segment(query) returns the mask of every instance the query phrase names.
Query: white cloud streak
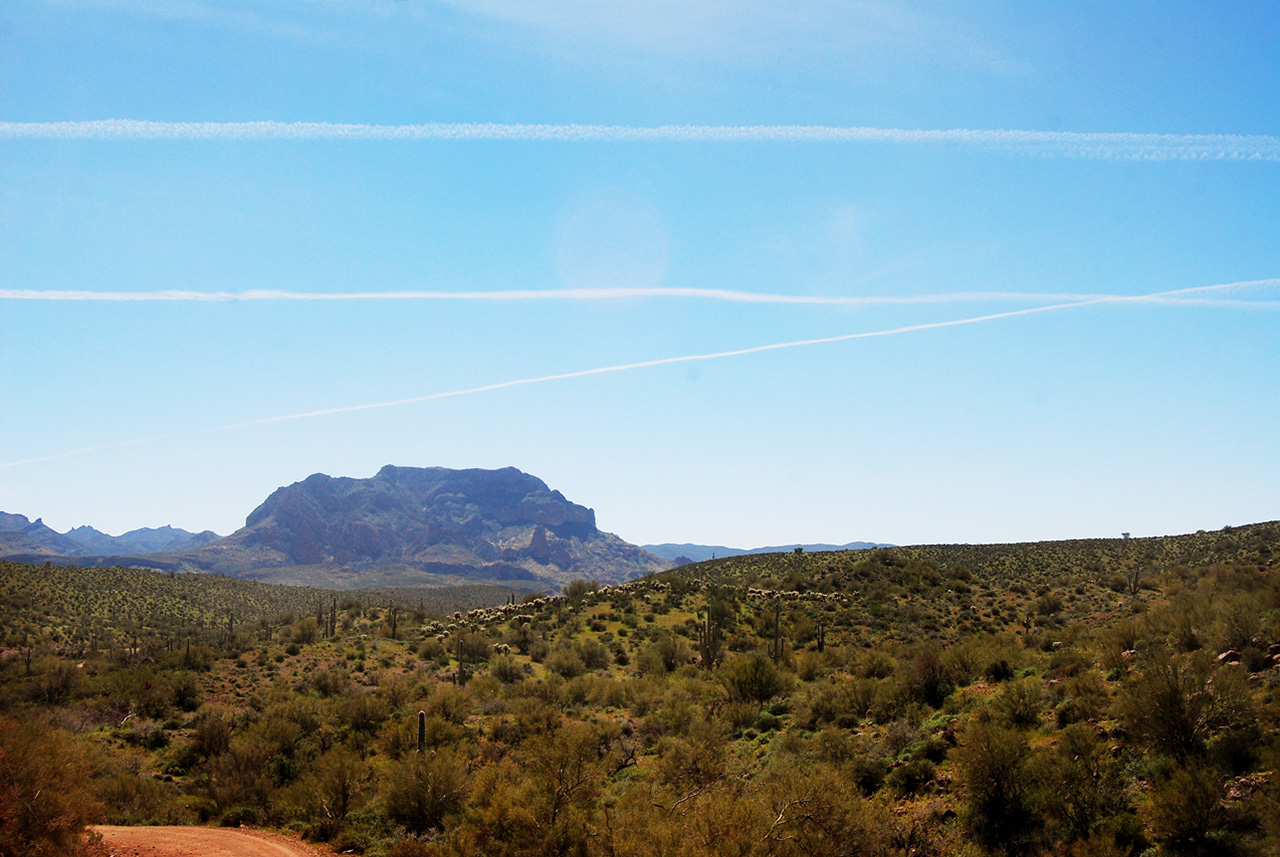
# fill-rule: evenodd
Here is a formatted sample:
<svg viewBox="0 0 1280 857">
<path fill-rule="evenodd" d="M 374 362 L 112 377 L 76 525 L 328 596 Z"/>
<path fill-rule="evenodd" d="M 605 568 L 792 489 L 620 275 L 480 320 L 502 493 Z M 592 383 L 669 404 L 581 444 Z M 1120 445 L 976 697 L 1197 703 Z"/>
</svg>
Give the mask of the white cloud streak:
<svg viewBox="0 0 1280 857">
<path fill-rule="evenodd" d="M 751 125 L 743 126 L 677 125 L 647 126 L 581 124 L 436 123 L 389 125 L 312 122 L 171 122 L 113 119 L 90 121 L 36 122 L 0 122 L 0 139 L 125 140 L 136 141 L 196 140 L 237 141 L 335 140 L 419 142 L 423 141 L 608 142 L 730 143 L 734 142 L 868 144 L 952 147 L 1026 156 L 1127 160 L 1241 160 L 1280 161 L 1280 137 L 1264 135 L 1183 134 L 952 129 L 928 130 L 816 125 Z"/>
<path fill-rule="evenodd" d="M 209 291 L 165 290 L 143 291 L 108 291 L 0 289 L 0 300 L 55 302 L 160 302 L 164 303 L 271 302 L 481 302 L 581 302 L 677 299 L 732 303 L 859 307 L 995 302 L 1071 303 L 1100 301 L 1124 301 L 1160 304 L 1229 306 L 1244 305 L 1256 307 L 1268 306 L 1268 301 L 1205 297 L 1183 293 L 1166 293 L 1133 296 L 1117 294 L 1064 294 L 1025 292 L 963 292 L 909 295 L 819 295 L 764 293 L 726 289 L 654 287 L 471 291 L 458 292 L 425 290 L 350 292 L 310 292 L 282 290 Z M 1217 290 L 1280 286 L 1280 279 L 1268 279 L 1208 287 Z"/>
<path fill-rule="evenodd" d="M 388 401 L 335 407 L 212 427 L 193 431 L 164 434 L 81 448 L 35 458 L 0 463 L 0 469 L 47 462 L 77 455 L 170 439 L 187 438 L 217 432 L 249 428 L 348 413 L 390 408 L 498 391 L 505 389 L 681 364 L 725 359 L 777 351 L 877 338 L 976 324 L 1041 313 L 1101 305 L 1158 304 L 1181 298 L 1191 299 L 1199 295 L 1280 284 L 1278 278 L 1189 288 L 1135 296 L 1105 295 L 1035 307 L 951 320 L 924 323 L 880 330 L 761 345 L 726 351 L 670 357 L 499 382 L 491 384 Z M 1259 302 L 1241 301 L 1231 305 L 1255 306 Z"/>
</svg>

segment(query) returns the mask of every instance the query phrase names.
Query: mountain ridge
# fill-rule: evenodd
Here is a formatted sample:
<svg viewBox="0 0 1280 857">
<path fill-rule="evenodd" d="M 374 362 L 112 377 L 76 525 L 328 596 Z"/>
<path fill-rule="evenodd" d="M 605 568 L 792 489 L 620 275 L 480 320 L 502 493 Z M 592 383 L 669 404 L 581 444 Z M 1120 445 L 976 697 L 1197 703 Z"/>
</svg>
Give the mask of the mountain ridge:
<svg viewBox="0 0 1280 857">
<path fill-rule="evenodd" d="M 755 547 L 746 549 L 717 545 L 706 545 L 686 543 L 647 544 L 640 546 L 648 552 L 678 564 L 686 564 L 680 561 L 699 562 L 715 558 L 756 554 L 793 552 L 797 548 L 810 552 L 848 550 L 863 550 L 878 547 L 892 547 L 888 544 L 862 541 L 856 541 L 840 545 L 820 543 L 796 543 L 784 545 Z"/>
<path fill-rule="evenodd" d="M 31 521 L 26 515 L 0 512 L 0 551 L 11 555 L 18 548 L 36 554 L 45 554 L 53 556 L 98 556 L 143 554 L 178 551 L 199 547 L 223 537 L 209 530 L 195 533 L 167 525 L 157 528 L 146 527 L 129 531 L 119 536 L 112 536 L 86 525 L 75 527 L 64 533 L 59 533 L 46 525 L 41 518 Z"/>
<path fill-rule="evenodd" d="M 348 589 L 456 585 L 480 581 L 527 590 L 555 590 L 577 576 L 612 584 L 668 568 L 670 563 L 596 527 L 594 509 L 572 502 L 540 479 L 512 467 L 494 470 L 402 467 L 389 464 L 367 479 L 317 473 L 274 491 L 246 517 L 245 526 L 222 538 L 208 532 L 175 542 L 186 532 L 167 527 L 132 530 L 129 543 L 83 526 L 63 535 L 22 515 L 0 514 L 0 556 L 23 562 L 59 561 L 73 565 L 134 565 L 168 571 L 211 572 L 261 581 Z"/>
</svg>

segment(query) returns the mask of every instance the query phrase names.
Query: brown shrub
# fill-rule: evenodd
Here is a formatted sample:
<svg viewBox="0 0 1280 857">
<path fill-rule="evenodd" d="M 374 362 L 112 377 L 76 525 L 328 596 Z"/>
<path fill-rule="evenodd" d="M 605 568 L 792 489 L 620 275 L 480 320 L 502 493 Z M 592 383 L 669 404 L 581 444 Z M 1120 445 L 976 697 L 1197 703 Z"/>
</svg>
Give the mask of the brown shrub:
<svg viewBox="0 0 1280 857">
<path fill-rule="evenodd" d="M 78 748 L 69 736 L 34 721 L 20 723 L 7 719 L 0 722 L 0 857 L 75 857 L 89 853 L 83 834 L 87 824 L 98 819 L 101 809 L 89 794 L 89 771 Z"/>
</svg>

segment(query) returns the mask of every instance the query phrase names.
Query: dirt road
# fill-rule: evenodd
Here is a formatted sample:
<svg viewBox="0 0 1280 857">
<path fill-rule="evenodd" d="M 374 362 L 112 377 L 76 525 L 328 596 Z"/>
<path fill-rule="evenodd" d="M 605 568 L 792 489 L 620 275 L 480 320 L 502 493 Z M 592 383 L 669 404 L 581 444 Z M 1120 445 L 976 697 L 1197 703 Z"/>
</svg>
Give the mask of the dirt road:
<svg viewBox="0 0 1280 857">
<path fill-rule="evenodd" d="M 333 857 L 332 853 L 276 834 L 235 829 L 198 827 L 123 827 L 99 826 L 92 829 L 100 833 L 112 857 Z"/>
</svg>

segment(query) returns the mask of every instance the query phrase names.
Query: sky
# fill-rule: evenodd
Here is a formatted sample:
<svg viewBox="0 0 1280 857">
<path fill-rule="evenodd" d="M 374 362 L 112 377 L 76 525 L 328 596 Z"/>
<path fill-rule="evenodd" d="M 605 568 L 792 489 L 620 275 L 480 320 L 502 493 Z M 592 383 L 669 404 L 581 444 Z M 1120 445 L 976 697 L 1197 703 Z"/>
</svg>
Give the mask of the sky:
<svg viewBox="0 0 1280 857">
<path fill-rule="evenodd" d="M 0 6 L 0 507 L 65 530 L 85 523 L 114 534 L 149 525 L 231 533 L 271 491 L 316 473 L 368 478 L 382 466 L 518 467 L 596 511 L 599 526 L 634 543 L 685 542 L 747 546 L 804 542 L 973 543 L 1180 533 L 1280 518 L 1280 16 L 1265 2 L 887 2 L 651 0 L 9 0 Z"/>
</svg>

